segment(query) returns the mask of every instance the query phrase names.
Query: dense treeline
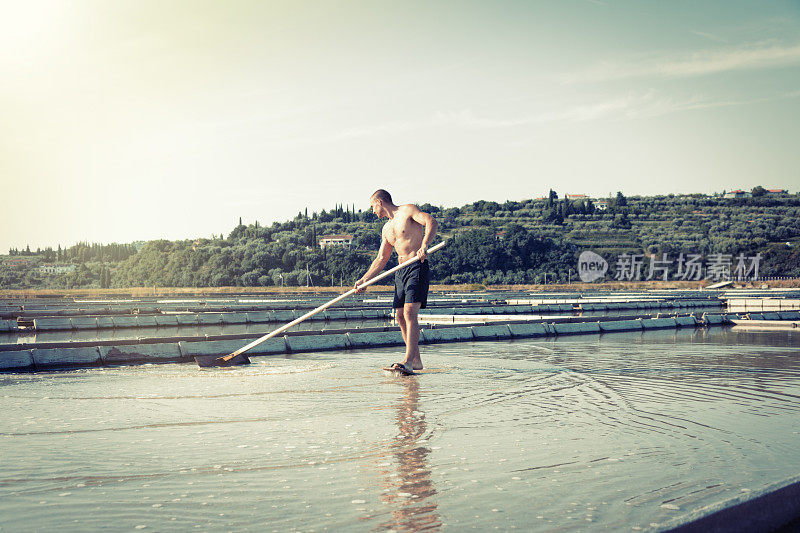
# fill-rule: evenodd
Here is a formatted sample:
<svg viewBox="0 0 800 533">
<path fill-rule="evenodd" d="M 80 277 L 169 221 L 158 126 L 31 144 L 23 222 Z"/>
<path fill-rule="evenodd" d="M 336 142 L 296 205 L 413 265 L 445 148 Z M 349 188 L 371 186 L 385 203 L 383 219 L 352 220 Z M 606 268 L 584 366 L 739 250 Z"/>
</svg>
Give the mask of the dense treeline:
<svg viewBox="0 0 800 533">
<path fill-rule="evenodd" d="M 122 261 L 135 254 L 137 250 L 133 244 L 120 244 L 114 243 L 106 245 L 98 243 L 81 242 L 63 250 L 59 244 L 56 250 L 51 247 L 47 247 L 43 250 L 39 248 L 33 253 L 28 245 L 23 251 L 12 247 L 9 251 L 10 256 L 40 256 L 45 263 L 73 263 L 81 263 L 89 261 L 112 262 Z"/>
<path fill-rule="evenodd" d="M 379 246 L 379 224 L 356 228 L 355 249 L 335 248 L 322 249 L 309 244 L 308 232 L 300 231 L 273 239 L 268 229 L 239 227 L 226 239 L 175 242 L 165 241 L 150 241 L 138 254 L 119 266 L 112 282 L 113 287 L 142 286 L 213 286 L 350 285 L 368 268 Z M 448 245 L 433 258 L 433 281 L 441 283 L 532 283 L 542 279 L 545 273 L 553 273 L 573 265 L 575 253 L 574 246 L 540 237 L 516 223 L 506 229 L 502 240 L 492 230 L 480 228 L 458 233 Z M 394 256 L 388 267 L 398 264 Z"/>
<path fill-rule="evenodd" d="M 800 256 L 796 250 L 800 240 L 800 199 L 796 196 L 772 197 L 754 192 L 753 198 L 731 199 L 700 194 L 643 197 L 615 194 L 606 199 L 562 198 L 552 189 L 545 198 L 504 202 L 480 201 L 460 207 L 443 208 L 424 203 L 419 207 L 437 217 L 440 234 L 452 239 L 448 246 L 432 258 L 434 283 L 529 283 L 576 280 L 577 256 L 584 250 L 597 251 L 613 266 L 622 253 L 676 257 L 680 254 L 762 255 L 761 276 L 800 276 Z M 105 245 L 80 243 L 67 249 L 29 251 L 12 250 L 12 255 L 27 256 L 43 261 L 76 264 L 75 272 L 53 276 L 38 274 L 35 269 L 0 269 L 0 287 L 163 286 L 314 286 L 349 285 L 367 269 L 380 243 L 381 224 L 370 211 L 356 211 L 354 206 L 337 205 L 332 210 L 309 214 L 304 208 L 291 220 L 269 226 L 237 224 L 229 234 L 184 241 L 149 241 L 137 253 L 134 244 Z M 353 248 L 320 248 L 318 241 L 324 234 L 353 234 Z"/>
</svg>

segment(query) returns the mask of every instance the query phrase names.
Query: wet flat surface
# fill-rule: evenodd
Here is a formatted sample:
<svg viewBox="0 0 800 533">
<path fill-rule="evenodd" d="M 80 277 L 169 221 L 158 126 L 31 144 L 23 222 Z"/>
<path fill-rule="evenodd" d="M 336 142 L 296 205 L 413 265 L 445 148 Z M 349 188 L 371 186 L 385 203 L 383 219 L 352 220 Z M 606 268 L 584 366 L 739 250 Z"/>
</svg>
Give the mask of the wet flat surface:
<svg viewBox="0 0 800 533">
<path fill-rule="evenodd" d="M 313 530 L 384 531 L 489 529 L 559 531 L 658 529 L 660 523 L 788 477 L 800 469 L 800 336 L 795 332 L 749 332 L 718 328 L 707 330 L 667 330 L 543 339 L 423 346 L 426 371 L 410 378 L 388 375 L 379 368 L 399 359 L 397 348 L 256 358 L 250 367 L 202 370 L 191 364 L 119 367 L 54 373 L 0 375 L 0 440 L 0 527 L 10 530 L 58 530 L 261 531 Z"/>
</svg>

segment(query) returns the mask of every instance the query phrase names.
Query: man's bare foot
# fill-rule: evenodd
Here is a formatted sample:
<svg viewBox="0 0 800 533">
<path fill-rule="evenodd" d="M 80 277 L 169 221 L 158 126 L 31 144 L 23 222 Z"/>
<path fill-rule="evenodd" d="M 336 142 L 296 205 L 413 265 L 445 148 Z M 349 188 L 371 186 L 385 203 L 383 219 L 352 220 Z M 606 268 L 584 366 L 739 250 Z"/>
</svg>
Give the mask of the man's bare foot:
<svg viewBox="0 0 800 533">
<path fill-rule="evenodd" d="M 421 361 L 421 358 L 417 357 L 417 358 L 411 360 L 411 365 L 414 370 L 419 370 L 423 369 L 423 365 Z"/>
</svg>

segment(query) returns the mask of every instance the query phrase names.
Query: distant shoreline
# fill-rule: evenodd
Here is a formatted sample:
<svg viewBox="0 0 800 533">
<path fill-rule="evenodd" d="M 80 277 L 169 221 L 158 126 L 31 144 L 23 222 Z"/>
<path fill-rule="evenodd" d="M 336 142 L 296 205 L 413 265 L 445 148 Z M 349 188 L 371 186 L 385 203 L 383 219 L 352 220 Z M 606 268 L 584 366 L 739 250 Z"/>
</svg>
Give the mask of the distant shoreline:
<svg viewBox="0 0 800 533">
<path fill-rule="evenodd" d="M 0 289 L 0 297 L 5 298 L 118 297 L 137 297 L 222 296 L 317 294 L 340 294 L 351 289 L 351 287 L 131 287 L 102 289 L 98 288 L 64 289 Z M 611 281 L 599 283 L 500 285 L 463 284 L 455 285 L 431 285 L 431 294 L 456 292 L 477 293 L 488 291 L 573 292 L 607 290 L 701 290 L 705 288 L 705 281 L 666 281 L 618 282 Z M 761 289 L 763 284 L 770 288 L 800 288 L 800 278 L 787 280 L 774 280 L 752 283 L 736 282 L 730 288 L 740 288 Z M 378 285 L 367 288 L 367 292 L 376 293 L 391 291 L 393 286 L 385 285 Z"/>
</svg>

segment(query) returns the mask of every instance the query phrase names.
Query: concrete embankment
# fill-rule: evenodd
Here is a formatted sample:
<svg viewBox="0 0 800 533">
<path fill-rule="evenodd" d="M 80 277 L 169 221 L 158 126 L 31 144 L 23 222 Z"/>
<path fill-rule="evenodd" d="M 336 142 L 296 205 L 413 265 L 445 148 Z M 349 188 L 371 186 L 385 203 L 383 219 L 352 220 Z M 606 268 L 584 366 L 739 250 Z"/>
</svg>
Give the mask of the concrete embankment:
<svg viewBox="0 0 800 533">
<path fill-rule="evenodd" d="M 40 343 L 32 345 L 0 345 L 0 371 L 39 370 L 86 367 L 106 365 L 179 362 L 190 361 L 195 355 L 224 355 L 234 351 L 260 335 L 245 334 L 196 337 L 153 338 L 124 341 L 88 341 L 68 343 Z M 699 319 L 692 315 L 664 318 L 565 322 L 555 323 L 520 321 L 497 322 L 466 325 L 442 325 L 426 327 L 421 331 L 421 344 L 449 342 L 479 341 L 640 331 L 649 329 L 724 325 L 731 323 L 731 316 L 719 314 L 705 314 Z M 293 332 L 263 343 L 249 352 L 252 356 L 403 345 L 402 337 L 397 327 L 308 332 Z"/>
<path fill-rule="evenodd" d="M 36 331 L 57 331 L 157 327 L 255 324 L 291 321 L 307 313 L 312 308 L 307 304 L 296 308 L 270 309 L 275 305 L 241 306 L 179 307 L 170 305 L 129 307 L 44 308 L 32 309 L 22 306 L 15 308 L 8 307 L 0 322 L 0 331 L 14 331 L 17 324 Z M 576 299 L 552 302 L 532 299 L 482 300 L 468 300 L 458 301 L 443 299 L 429 306 L 425 313 L 435 315 L 454 315 L 458 316 L 481 315 L 572 314 L 589 312 L 644 311 L 673 311 L 719 307 L 724 304 L 718 297 L 684 298 L 631 299 L 625 300 Z M 308 320 L 326 321 L 388 318 L 391 311 L 383 307 L 373 307 L 363 302 L 357 305 L 332 308 L 313 316 Z"/>
<path fill-rule="evenodd" d="M 277 322 L 290 322 L 308 312 L 303 310 L 278 310 L 276 311 L 259 311 L 243 313 L 188 313 L 140 315 L 88 316 L 58 317 L 37 317 L 32 320 L 34 331 L 57 331 L 159 327 L 216 326 L 272 323 Z M 386 319 L 391 317 L 390 309 L 331 309 L 313 316 L 308 320 L 321 320 L 325 321 L 342 320 Z M 16 321 L 13 321 L 13 329 L 4 330 L 0 322 L 0 331 L 12 331 L 16 329 Z"/>
<path fill-rule="evenodd" d="M 574 299 L 551 303 L 536 299 L 520 299 L 508 300 L 509 306 L 516 307 L 530 306 L 530 310 L 517 312 L 547 313 L 558 312 L 585 312 L 631 310 L 669 310 L 722 307 L 724 303 L 717 295 L 700 298 L 660 298 L 638 299 L 612 300 L 596 298 Z"/>
<path fill-rule="evenodd" d="M 746 312 L 779 311 L 783 311 L 800 310 L 800 299 L 782 298 L 729 298 L 727 301 L 728 310 L 731 312 L 742 313 Z"/>
</svg>

